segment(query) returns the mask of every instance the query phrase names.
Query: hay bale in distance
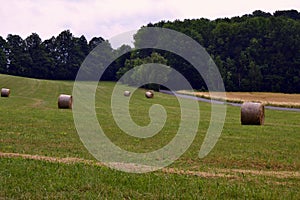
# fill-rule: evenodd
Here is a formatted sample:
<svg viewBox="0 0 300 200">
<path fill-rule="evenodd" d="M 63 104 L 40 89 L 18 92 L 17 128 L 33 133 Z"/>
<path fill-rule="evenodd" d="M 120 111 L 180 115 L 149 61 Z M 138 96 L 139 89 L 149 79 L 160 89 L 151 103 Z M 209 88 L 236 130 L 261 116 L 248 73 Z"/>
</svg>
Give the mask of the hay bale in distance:
<svg viewBox="0 0 300 200">
<path fill-rule="evenodd" d="M 131 92 L 129 91 L 124 91 L 124 96 L 130 96 Z"/>
<path fill-rule="evenodd" d="M 153 98 L 154 96 L 154 91 L 150 90 L 146 92 L 145 95 L 146 98 Z"/>
<path fill-rule="evenodd" d="M 61 94 L 58 98 L 58 108 L 61 109 L 72 109 L 72 105 L 73 99 L 71 95 Z"/>
<path fill-rule="evenodd" d="M 1 91 L 1 97 L 9 97 L 10 93 L 10 89 L 4 88 L 2 88 Z"/>
<path fill-rule="evenodd" d="M 248 102 L 246 102 L 241 105 L 241 124 L 244 125 L 263 125 L 264 123 L 265 112 L 264 111 L 264 105 L 260 103 Z"/>
</svg>

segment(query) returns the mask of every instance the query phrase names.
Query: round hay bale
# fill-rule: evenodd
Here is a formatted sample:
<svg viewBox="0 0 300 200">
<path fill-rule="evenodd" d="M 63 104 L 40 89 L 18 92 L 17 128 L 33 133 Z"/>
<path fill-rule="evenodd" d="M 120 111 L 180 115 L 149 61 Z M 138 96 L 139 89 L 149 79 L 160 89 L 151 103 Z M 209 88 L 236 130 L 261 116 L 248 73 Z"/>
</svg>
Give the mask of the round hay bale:
<svg viewBox="0 0 300 200">
<path fill-rule="evenodd" d="M 1 97 L 9 97 L 10 93 L 10 89 L 4 88 L 2 88 L 1 91 Z"/>
<path fill-rule="evenodd" d="M 153 98 L 154 96 L 154 91 L 150 90 L 146 92 L 145 95 L 146 98 Z"/>
<path fill-rule="evenodd" d="M 263 125 L 264 123 L 265 112 L 264 111 L 264 105 L 260 103 L 248 102 L 246 102 L 241 105 L 241 124 L 244 125 Z"/>
<path fill-rule="evenodd" d="M 58 98 L 58 108 L 61 109 L 72 109 L 72 104 L 73 100 L 71 95 L 69 95 L 61 94 Z"/>
<path fill-rule="evenodd" d="M 129 91 L 124 91 L 124 96 L 130 96 L 131 92 Z"/>
</svg>

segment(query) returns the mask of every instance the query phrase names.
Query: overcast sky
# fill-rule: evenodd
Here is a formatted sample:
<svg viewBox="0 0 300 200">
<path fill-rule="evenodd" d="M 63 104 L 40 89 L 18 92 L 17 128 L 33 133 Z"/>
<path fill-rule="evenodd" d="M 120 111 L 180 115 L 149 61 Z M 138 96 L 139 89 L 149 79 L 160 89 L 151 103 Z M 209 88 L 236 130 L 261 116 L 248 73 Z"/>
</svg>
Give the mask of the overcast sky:
<svg viewBox="0 0 300 200">
<path fill-rule="evenodd" d="M 240 16 L 244 14 L 249 14 L 256 10 L 261 10 L 272 13 L 277 10 L 295 9 L 300 11 L 300 0 L 206 0 L 144 0 L 7 0 L 0 0 L 0 17 L 1 21 L 0 26 L 0 35 L 5 39 L 9 33 L 19 35 L 24 39 L 32 33 L 38 33 L 43 40 L 48 39 L 52 36 L 56 36 L 62 31 L 68 29 L 76 36 L 85 35 L 88 40 L 95 36 L 100 36 L 108 39 L 123 32 L 136 29 L 151 22 L 154 23 L 163 20 L 170 20 L 192 18 L 203 18 L 214 19 L 224 17 Z"/>
</svg>

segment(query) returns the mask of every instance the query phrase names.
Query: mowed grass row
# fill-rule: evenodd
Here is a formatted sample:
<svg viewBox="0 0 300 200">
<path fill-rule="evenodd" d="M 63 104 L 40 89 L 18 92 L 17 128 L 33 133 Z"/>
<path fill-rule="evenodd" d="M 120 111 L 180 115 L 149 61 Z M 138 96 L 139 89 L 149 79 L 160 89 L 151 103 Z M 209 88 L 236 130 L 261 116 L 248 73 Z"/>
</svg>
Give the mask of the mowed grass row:
<svg viewBox="0 0 300 200">
<path fill-rule="evenodd" d="M 209 198 L 246 196 L 256 198 L 271 198 L 290 197 L 294 198 L 299 197 L 299 177 L 278 179 L 262 176 L 254 177 L 242 174 L 237 179 L 219 178 L 212 179 L 183 175 L 172 175 L 158 172 L 139 175 L 122 173 L 102 167 L 90 166 L 79 164 L 70 165 L 49 163 L 44 161 L 35 161 L 16 158 L 1 158 L 0 167 L 4 170 L 0 171 L 1 197 L 33 197 L 38 196 L 61 197 L 65 194 L 67 198 L 82 197 L 94 197 L 98 195 L 106 197 L 125 198 L 158 198 L 199 197 L 203 196 Z M 82 144 L 75 128 L 71 110 L 57 110 L 57 98 L 60 93 L 72 94 L 73 82 L 40 80 L 0 75 L 0 87 L 6 87 L 11 89 L 11 96 L 7 98 L 0 98 L 0 152 L 9 152 L 57 157 L 76 157 L 90 160 L 94 159 Z M 240 126 L 240 109 L 235 107 L 228 107 L 226 121 L 221 137 L 215 147 L 209 155 L 203 159 L 198 159 L 198 154 L 209 124 L 210 116 L 210 104 L 200 102 L 201 118 L 197 135 L 193 143 L 186 153 L 171 166 L 172 168 L 199 171 L 210 171 L 216 169 L 240 169 L 282 171 L 300 171 L 300 131 L 299 113 L 266 110 L 266 120 L 264 126 Z M 168 119 L 162 131 L 154 137 L 147 139 L 137 139 L 123 133 L 116 125 L 111 114 L 110 97 L 114 84 L 110 82 L 101 82 L 96 95 L 96 109 L 99 122 L 107 135 L 114 143 L 127 150 L 138 152 L 146 152 L 163 147 L 173 138 L 177 131 L 180 119 L 180 110 L 178 102 L 175 97 L 157 93 L 154 99 L 145 99 L 143 90 L 139 90 L 134 93 L 130 102 L 130 111 L 133 119 L 137 124 L 146 125 L 150 122 L 148 112 L 151 105 L 155 103 L 163 105 L 168 113 Z M 42 186 L 36 186 L 34 182 L 40 182 Z"/>
</svg>

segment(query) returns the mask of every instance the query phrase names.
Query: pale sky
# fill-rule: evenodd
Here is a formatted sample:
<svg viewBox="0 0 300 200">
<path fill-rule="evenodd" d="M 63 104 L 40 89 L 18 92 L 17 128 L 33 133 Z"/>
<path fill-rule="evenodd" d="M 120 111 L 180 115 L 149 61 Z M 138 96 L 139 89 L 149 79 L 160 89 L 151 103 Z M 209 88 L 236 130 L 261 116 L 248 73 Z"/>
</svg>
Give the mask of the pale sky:
<svg viewBox="0 0 300 200">
<path fill-rule="evenodd" d="M 19 35 L 24 39 L 32 33 L 37 33 L 44 40 L 57 35 L 64 30 L 68 29 L 76 36 L 84 35 L 89 41 L 93 36 L 100 37 L 107 39 L 124 32 L 140 28 L 142 25 L 146 25 L 150 22 L 154 23 L 163 20 L 170 20 L 192 18 L 203 18 L 214 19 L 224 17 L 240 16 L 244 14 L 249 14 L 258 9 L 263 11 L 272 13 L 277 10 L 282 10 L 295 9 L 300 11 L 300 0 L 206 0 L 184 0 L 180 1 L 172 0 L 7 0 L 0 0 L 0 35 L 5 39 L 9 33 Z"/>
</svg>

